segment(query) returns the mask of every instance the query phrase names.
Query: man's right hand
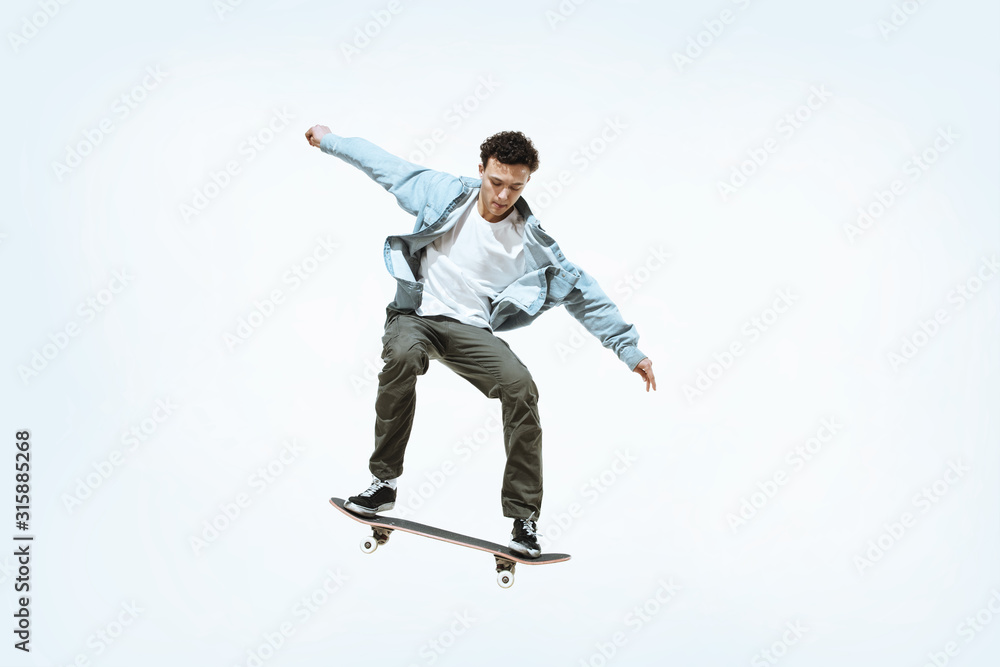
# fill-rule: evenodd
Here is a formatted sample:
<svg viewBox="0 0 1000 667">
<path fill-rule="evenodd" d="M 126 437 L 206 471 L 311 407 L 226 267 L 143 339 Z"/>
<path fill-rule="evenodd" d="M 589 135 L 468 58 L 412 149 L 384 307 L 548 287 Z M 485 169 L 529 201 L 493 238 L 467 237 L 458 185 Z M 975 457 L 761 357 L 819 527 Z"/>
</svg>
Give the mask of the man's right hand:
<svg viewBox="0 0 1000 667">
<path fill-rule="evenodd" d="M 310 144 L 310 145 L 318 147 L 324 135 L 331 133 L 331 129 L 329 127 L 322 125 L 315 125 L 306 132 L 305 135 Z"/>
<path fill-rule="evenodd" d="M 646 391 L 650 391 L 650 386 L 655 392 L 656 388 L 655 377 L 653 373 L 651 360 L 647 357 L 642 359 L 632 371 L 636 373 L 646 382 Z"/>
</svg>

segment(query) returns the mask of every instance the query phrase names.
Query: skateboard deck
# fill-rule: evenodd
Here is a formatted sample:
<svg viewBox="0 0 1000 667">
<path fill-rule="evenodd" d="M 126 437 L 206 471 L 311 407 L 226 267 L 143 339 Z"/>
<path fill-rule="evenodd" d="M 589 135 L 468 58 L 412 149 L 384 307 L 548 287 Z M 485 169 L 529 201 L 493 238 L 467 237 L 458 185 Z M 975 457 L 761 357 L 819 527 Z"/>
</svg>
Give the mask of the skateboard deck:
<svg viewBox="0 0 1000 667">
<path fill-rule="evenodd" d="M 536 558 L 527 558 L 500 544 L 399 518 L 378 515 L 371 517 L 358 514 L 346 508 L 344 499 L 334 497 L 330 499 L 330 504 L 347 516 L 354 520 L 372 527 L 372 536 L 362 540 L 361 549 L 366 553 L 371 553 L 380 545 L 385 544 L 393 530 L 398 530 L 472 548 L 494 554 L 495 558 L 498 584 L 505 589 L 513 585 L 515 564 L 520 563 L 532 565 L 557 563 L 570 560 L 571 555 L 555 553 L 542 554 Z"/>
</svg>

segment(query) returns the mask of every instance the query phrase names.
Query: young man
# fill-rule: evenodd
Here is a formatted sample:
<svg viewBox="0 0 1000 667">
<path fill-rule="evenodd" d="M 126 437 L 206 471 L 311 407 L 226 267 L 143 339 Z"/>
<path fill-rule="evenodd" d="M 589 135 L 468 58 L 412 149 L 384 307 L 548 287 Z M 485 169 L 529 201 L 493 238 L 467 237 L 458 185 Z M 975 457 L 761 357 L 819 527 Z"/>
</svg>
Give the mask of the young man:
<svg viewBox="0 0 1000 667">
<path fill-rule="evenodd" d="M 532 214 L 520 195 L 540 162 L 532 142 L 520 132 L 501 132 L 488 138 L 480 147 L 479 178 L 458 177 L 419 166 L 394 156 L 363 139 L 338 137 L 327 126 L 317 125 L 305 132 L 308 143 L 357 167 L 395 196 L 400 207 L 416 217 L 414 233 L 387 237 L 384 248 L 385 266 L 398 283 L 395 298 L 388 306 L 376 403 L 375 446 L 369 465 L 374 480 L 368 489 L 350 498 L 347 507 L 368 517 L 393 508 L 414 415 L 416 378 L 426 372 L 433 358 L 470 382 L 485 395 L 501 401 L 506 462 L 501 493 L 503 515 L 515 520 L 509 548 L 530 557 L 540 555 L 536 529 L 542 498 L 542 434 L 537 406 L 538 393 L 529 371 L 504 341 L 492 333 L 525 326 L 551 307 L 563 304 L 578 321 L 645 381 L 647 393 L 655 384 L 651 361 L 637 349 L 638 336 L 592 277 L 570 262 Z"/>
</svg>

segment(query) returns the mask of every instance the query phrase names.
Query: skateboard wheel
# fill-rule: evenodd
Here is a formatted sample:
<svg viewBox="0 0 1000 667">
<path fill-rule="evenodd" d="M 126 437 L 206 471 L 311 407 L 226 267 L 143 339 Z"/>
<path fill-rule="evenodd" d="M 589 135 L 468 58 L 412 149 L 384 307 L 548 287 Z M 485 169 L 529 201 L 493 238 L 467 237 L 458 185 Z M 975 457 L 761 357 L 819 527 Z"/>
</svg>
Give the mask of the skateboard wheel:
<svg viewBox="0 0 1000 667">
<path fill-rule="evenodd" d="M 362 540 L 360 544 L 360 548 L 364 553 L 369 554 L 375 551 L 379 544 L 377 540 L 373 537 L 367 537 Z"/>
<path fill-rule="evenodd" d="M 514 581 L 514 576 L 513 572 L 506 570 L 500 570 L 497 575 L 497 582 L 500 587 L 505 588 L 509 588 L 513 585 Z"/>
</svg>

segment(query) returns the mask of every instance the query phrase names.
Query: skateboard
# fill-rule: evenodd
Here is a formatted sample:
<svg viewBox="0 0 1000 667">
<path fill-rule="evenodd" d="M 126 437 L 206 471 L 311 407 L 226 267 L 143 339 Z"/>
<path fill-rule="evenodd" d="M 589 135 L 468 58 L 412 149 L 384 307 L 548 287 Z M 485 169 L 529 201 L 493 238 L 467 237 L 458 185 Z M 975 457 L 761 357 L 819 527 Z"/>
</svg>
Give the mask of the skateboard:
<svg viewBox="0 0 1000 667">
<path fill-rule="evenodd" d="M 345 507 L 345 500 L 335 497 L 330 499 L 330 504 L 347 516 L 354 520 L 372 527 L 372 536 L 363 539 L 360 546 L 364 553 L 373 553 L 378 546 L 385 544 L 394 530 L 398 530 L 472 548 L 494 554 L 495 558 L 498 584 L 504 589 L 513 586 L 516 563 L 534 565 L 570 561 L 571 555 L 554 553 L 542 554 L 537 558 L 527 558 L 502 545 L 495 543 L 403 519 L 378 515 L 370 517 L 355 513 Z"/>
</svg>

